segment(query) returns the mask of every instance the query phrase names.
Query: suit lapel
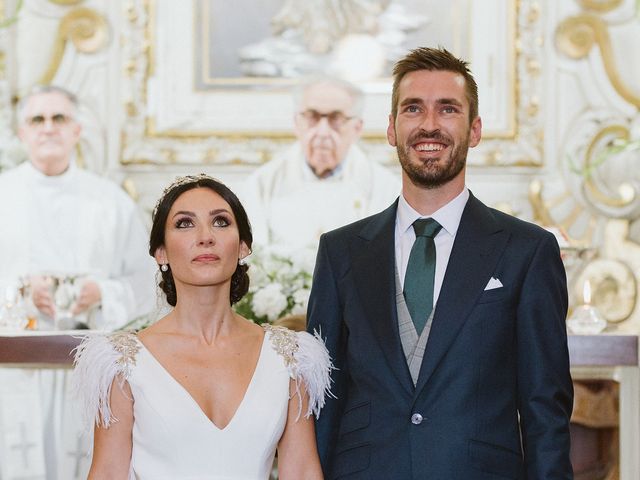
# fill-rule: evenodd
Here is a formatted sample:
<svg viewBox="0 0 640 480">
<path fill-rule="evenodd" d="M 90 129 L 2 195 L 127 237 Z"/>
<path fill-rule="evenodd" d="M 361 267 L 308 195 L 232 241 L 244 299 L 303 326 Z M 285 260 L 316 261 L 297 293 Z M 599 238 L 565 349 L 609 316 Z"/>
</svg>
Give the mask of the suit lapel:
<svg viewBox="0 0 640 480">
<path fill-rule="evenodd" d="M 508 240 L 508 233 L 502 230 L 490 210 L 471 194 L 464 210 L 449 260 L 437 303 L 433 321 L 416 387 L 416 396 L 422 390 L 464 324 L 477 299 L 482 293 Z"/>
<path fill-rule="evenodd" d="M 402 348 L 397 325 L 397 316 L 395 298 L 395 227 L 397 204 L 397 200 L 393 205 L 373 218 L 360 233 L 352 249 L 353 265 L 353 274 L 358 295 L 362 302 L 366 317 L 365 321 L 370 325 L 384 355 L 399 381 L 409 394 L 413 394 L 413 385 Z"/>
</svg>

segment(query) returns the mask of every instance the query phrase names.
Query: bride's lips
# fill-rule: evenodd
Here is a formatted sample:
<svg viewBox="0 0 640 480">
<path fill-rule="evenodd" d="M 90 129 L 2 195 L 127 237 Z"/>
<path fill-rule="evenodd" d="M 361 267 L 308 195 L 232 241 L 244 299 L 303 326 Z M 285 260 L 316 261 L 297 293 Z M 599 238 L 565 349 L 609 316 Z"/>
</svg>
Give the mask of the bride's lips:
<svg viewBox="0 0 640 480">
<path fill-rule="evenodd" d="M 198 256 L 193 259 L 194 262 L 209 263 L 218 261 L 220 258 L 219 256 L 212 254 L 203 254 Z"/>
</svg>

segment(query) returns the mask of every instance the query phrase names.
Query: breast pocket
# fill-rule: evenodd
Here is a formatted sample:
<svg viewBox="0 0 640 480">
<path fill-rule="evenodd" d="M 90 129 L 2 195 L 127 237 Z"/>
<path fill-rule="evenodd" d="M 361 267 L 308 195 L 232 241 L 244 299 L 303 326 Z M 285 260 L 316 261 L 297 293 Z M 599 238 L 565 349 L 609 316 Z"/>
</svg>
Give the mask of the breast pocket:
<svg viewBox="0 0 640 480">
<path fill-rule="evenodd" d="M 503 286 L 498 288 L 483 291 L 477 303 L 480 304 L 486 303 L 490 303 L 502 301 L 509 298 L 510 292 L 508 288 Z"/>
</svg>

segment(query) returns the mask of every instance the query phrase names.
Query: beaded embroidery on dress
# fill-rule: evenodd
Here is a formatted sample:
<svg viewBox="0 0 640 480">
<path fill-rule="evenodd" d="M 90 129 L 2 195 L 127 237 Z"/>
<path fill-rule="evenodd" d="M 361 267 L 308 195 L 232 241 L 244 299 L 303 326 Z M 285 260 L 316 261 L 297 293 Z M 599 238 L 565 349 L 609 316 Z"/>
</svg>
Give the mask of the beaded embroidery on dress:
<svg viewBox="0 0 640 480">
<path fill-rule="evenodd" d="M 304 417 L 309 417 L 312 413 L 318 418 L 321 410 L 324 406 L 326 396 L 332 395 L 330 390 L 331 382 L 330 374 L 333 367 L 329 354 L 320 336 L 316 331 L 314 337 L 306 332 L 295 332 L 283 327 L 266 324 L 262 326 L 267 333 L 271 335 L 271 341 L 274 349 L 283 357 L 292 379 L 296 380 L 296 392 L 300 399 L 300 382 L 303 383 L 309 396 L 309 405 Z"/>
<path fill-rule="evenodd" d="M 85 423 L 91 424 L 96 423 L 104 427 L 108 427 L 116 420 L 112 415 L 109 402 L 113 379 L 117 377 L 121 378 L 121 383 L 128 379 L 136 363 L 136 356 L 141 348 L 136 335 L 126 332 L 117 332 L 109 335 L 98 334 L 87 336 L 75 350 L 75 355 L 73 379 L 76 391 L 83 401 L 82 406 L 85 417 Z"/>
</svg>

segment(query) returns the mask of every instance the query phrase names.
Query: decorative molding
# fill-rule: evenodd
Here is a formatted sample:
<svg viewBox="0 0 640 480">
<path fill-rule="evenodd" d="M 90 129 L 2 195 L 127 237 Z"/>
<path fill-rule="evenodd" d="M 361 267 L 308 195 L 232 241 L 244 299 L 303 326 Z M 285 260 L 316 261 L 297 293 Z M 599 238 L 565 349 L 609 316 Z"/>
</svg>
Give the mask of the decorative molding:
<svg viewBox="0 0 640 480">
<path fill-rule="evenodd" d="M 637 187 L 628 182 L 623 182 L 618 185 L 615 191 L 603 188 L 597 177 L 600 157 L 602 162 L 606 162 L 605 154 L 602 150 L 607 148 L 615 140 L 629 140 L 630 133 L 628 127 L 621 125 L 608 125 L 595 134 L 587 149 L 584 160 L 585 164 L 585 171 L 589 173 L 584 177 L 585 197 L 589 203 L 597 208 L 600 204 L 616 210 L 622 210 L 627 208 L 637 201 L 638 197 Z M 607 165 L 613 168 L 615 166 Z"/>
<path fill-rule="evenodd" d="M 604 68 L 611 85 L 621 97 L 634 106 L 640 108 L 640 97 L 625 85 L 615 65 L 611 41 L 606 23 L 601 19 L 591 14 L 584 13 L 565 19 L 556 29 L 556 43 L 558 50 L 570 58 L 577 60 L 584 58 L 590 53 L 594 45 L 598 45 Z"/>
<path fill-rule="evenodd" d="M 3 147 L 0 151 L 0 164 L 13 163 L 8 161 L 2 156 L 7 155 L 8 145 L 15 138 L 12 127 L 12 97 L 11 86 L 8 72 L 12 45 L 11 36 L 13 33 L 13 26 L 9 26 L 4 28 L 0 28 L 0 141 Z M 0 0 L 0 24 L 7 20 L 7 4 L 5 0 Z"/>
<path fill-rule="evenodd" d="M 565 135 L 564 148 L 565 156 L 561 162 L 566 183 L 574 198 L 594 215 L 605 218 L 623 218 L 632 219 L 640 215 L 640 171 L 637 167 L 637 159 L 632 152 L 615 153 L 610 149 L 614 142 L 628 140 L 636 122 L 640 122 L 640 119 L 630 119 L 613 109 L 591 108 L 575 118 Z"/>
<path fill-rule="evenodd" d="M 93 54 L 104 48 L 108 42 L 108 26 L 104 17 L 94 10 L 88 8 L 80 7 L 72 10 L 63 17 L 60 22 L 57 35 L 54 44 L 54 48 L 49 65 L 40 80 L 44 84 L 50 83 L 56 74 L 64 56 L 65 48 L 67 41 L 71 41 L 78 52 L 89 54 Z M 60 0 L 54 3 L 69 4 L 73 3 L 64 3 Z"/>
<path fill-rule="evenodd" d="M 120 160 L 123 165 L 150 164 L 173 165 L 237 165 L 256 166 L 268 160 L 285 145 L 295 140 L 292 131 L 257 132 L 253 131 L 199 131 L 187 129 L 158 129 L 153 116 L 149 114 L 149 81 L 156 69 L 154 63 L 156 44 L 155 24 L 156 0 L 133 0 L 125 5 L 123 31 L 124 124 Z M 498 134 L 492 138 L 485 137 L 479 146 L 470 152 L 469 164 L 477 166 L 516 166 L 537 167 L 543 165 L 544 123 L 543 63 L 544 59 L 544 9 L 542 3 L 534 0 L 514 0 L 508 2 L 514 25 L 513 38 L 514 75 L 512 86 L 516 100 L 513 128 L 508 134 Z M 374 155 L 376 160 L 384 163 L 395 164 L 395 152 L 387 144 L 384 134 L 367 132 L 362 139 L 363 147 Z"/>
<path fill-rule="evenodd" d="M 59 5 L 67 6 L 72 5 L 76 5 L 81 3 L 85 0 L 48 0 L 52 3 Z"/>
<path fill-rule="evenodd" d="M 583 9 L 595 11 L 601 13 L 606 13 L 615 9 L 622 5 L 624 0 L 577 0 Z"/>
<path fill-rule="evenodd" d="M 591 302 L 602 314 L 608 322 L 617 323 L 624 321 L 630 318 L 637 304 L 638 287 L 636 277 L 628 264 L 622 260 L 607 259 L 597 258 L 588 263 L 576 280 L 570 293 L 574 298 L 577 305 L 583 298 L 583 286 L 588 280 L 592 293 Z M 625 239 L 607 238 L 611 242 L 620 243 Z"/>
</svg>

